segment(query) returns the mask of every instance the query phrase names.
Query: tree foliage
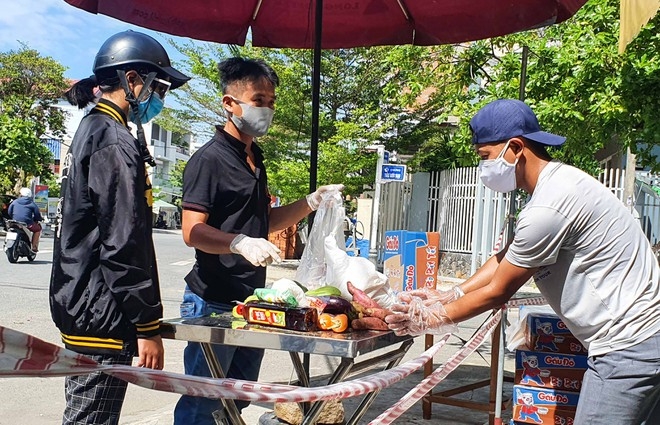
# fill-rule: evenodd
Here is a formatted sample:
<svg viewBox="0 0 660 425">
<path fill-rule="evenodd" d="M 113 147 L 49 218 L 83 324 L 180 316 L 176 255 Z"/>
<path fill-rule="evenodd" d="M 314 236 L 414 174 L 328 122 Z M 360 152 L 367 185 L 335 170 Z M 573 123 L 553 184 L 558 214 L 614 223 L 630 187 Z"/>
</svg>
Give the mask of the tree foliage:
<svg viewBox="0 0 660 425">
<path fill-rule="evenodd" d="M 65 68 L 50 57 L 43 57 L 35 50 L 23 46 L 20 50 L 0 53 L 0 192 L 14 191 L 32 177 L 41 176 L 47 179 L 51 174 L 49 166 L 52 162 L 52 155 L 41 139 L 46 135 L 56 137 L 63 133 L 65 126 L 65 112 L 53 106 L 61 97 L 67 86 L 63 75 Z"/>
<path fill-rule="evenodd" d="M 598 151 L 612 143 L 622 150 L 629 146 L 636 153 L 644 164 L 660 172 L 659 158 L 653 156 L 652 151 L 660 143 L 660 101 L 656 94 L 660 88 L 660 61 L 657 54 L 660 47 L 660 36 L 656 31 L 660 15 L 647 25 L 622 55 L 617 50 L 619 27 L 619 0 L 593 0 L 586 3 L 574 17 L 563 23 L 531 31 L 451 47 L 441 46 L 417 49 L 416 56 L 423 65 L 422 72 L 408 74 L 406 78 L 392 83 L 392 92 L 408 87 L 413 95 L 415 87 L 425 87 L 430 98 L 415 109 L 419 116 L 437 116 L 440 120 L 454 115 L 458 120 L 456 129 L 443 134 L 434 129 L 428 134 L 416 159 L 422 168 L 431 166 L 448 167 L 447 160 L 456 165 L 474 164 L 476 160 L 471 151 L 468 121 L 481 106 L 497 98 L 519 98 L 522 84 L 525 101 L 535 110 L 543 129 L 567 136 L 567 143 L 553 154 L 560 159 L 593 173 L 598 172 Z M 529 50 L 526 79 L 522 81 L 523 46 Z M 393 49 L 390 61 L 393 67 L 400 62 L 400 49 Z M 403 103 L 413 108 L 415 99 L 409 96 Z"/>
<path fill-rule="evenodd" d="M 573 17 L 562 24 L 496 38 L 455 45 L 433 46 L 394 46 L 322 51 L 321 67 L 318 184 L 341 182 L 347 184 L 347 194 L 356 195 L 374 180 L 376 157 L 365 150 L 367 145 L 379 143 L 408 157 L 409 171 L 428 171 L 475 165 L 477 160 L 470 142 L 469 120 L 482 105 L 498 98 L 518 98 L 522 95 L 535 112 L 544 130 L 567 136 L 567 143 L 552 152 L 555 157 L 593 173 L 598 173 L 601 149 L 614 145 L 620 150 L 630 147 L 646 165 L 660 172 L 658 160 L 651 152 L 660 142 L 660 102 L 656 94 L 660 88 L 660 37 L 655 30 L 660 21 L 658 16 L 641 32 L 622 56 L 616 51 L 619 28 L 619 0 L 590 0 Z M 223 58 L 234 55 L 263 58 L 275 68 L 281 80 L 273 129 L 259 141 L 266 154 L 272 191 L 286 202 L 301 197 L 308 188 L 311 127 L 311 96 L 312 52 L 308 50 L 270 49 L 192 43 L 175 46 L 187 56 L 185 65 L 194 77 L 178 98 L 184 109 L 166 117 L 174 128 L 191 130 L 197 124 L 197 132 L 211 132 L 214 124 L 224 123 L 216 63 Z M 528 51 L 526 71 L 523 76 L 523 51 Z"/>
</svg>

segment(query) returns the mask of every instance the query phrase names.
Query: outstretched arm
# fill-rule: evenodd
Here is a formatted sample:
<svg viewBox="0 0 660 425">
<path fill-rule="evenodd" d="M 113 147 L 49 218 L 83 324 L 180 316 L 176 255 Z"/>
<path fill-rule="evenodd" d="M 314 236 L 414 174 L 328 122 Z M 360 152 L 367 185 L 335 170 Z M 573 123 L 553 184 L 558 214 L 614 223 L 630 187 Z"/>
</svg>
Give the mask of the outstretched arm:
<svg viewBox="0 0 660 425">
<path fill-rule="evenodd" d="M 475 290 L 471 290 L 454 302 L 445 305 L 447 315 L 452 321 L 457 322 L 468 319 L 491 309 L 499 307 L 505 303 L 515 294 L 517 290 L 533 276 L 537 269 L 528 269 L 516 266 L 507 261 L 504 257 L 496 268 L 491 281 Z"/>
<path fill-rule="evenodd" d="M 313 211 L 312 210 L 304 198 L 285 206 L 272 208 L 269 215 L 269 232 L 273 232 L 285 229 L 297 223 Z"/>
</svg>

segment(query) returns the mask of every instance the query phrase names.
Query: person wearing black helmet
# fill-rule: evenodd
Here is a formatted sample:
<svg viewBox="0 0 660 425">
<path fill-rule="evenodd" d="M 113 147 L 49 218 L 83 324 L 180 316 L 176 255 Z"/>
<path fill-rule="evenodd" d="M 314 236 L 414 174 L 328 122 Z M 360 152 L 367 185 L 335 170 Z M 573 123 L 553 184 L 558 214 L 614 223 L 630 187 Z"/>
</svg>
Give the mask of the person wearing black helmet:
<svg viewBox="0 0 660 425">
<path fill-rule="evenodd" d="M 151 161 L 140 125 L 149 121 L 161 111 L 167 91 L 184 85 L 189 78 L 172 67 L 166 51 L 154 38 L 138 32 L 126 31 L 111 36 L 101 47 L 94 61 L 92 76 L 75 83 L 66 94 L 68 101 L 82 109 L 89 104 L 95 105 L 80 123 L 62 167 L 62 185 L 57 217 L 50 291 L 51 315 L 67 348 L 87 356 L 102 364 L 132 364 L 133 357 L 138 356 L 137 366 L 158 369 L 163 369 L 164 351 L 160 333 L 162 306 L 152 236 L 152 193 L 145 163 Z M 65 383 L 66 405 L 62 424 L 117 424 L 128 382 L 100 373 L 92 374 L 67 377 Z M 130 133 L 129 120 L 138 126 L 138 139 Z"/>
</svg>

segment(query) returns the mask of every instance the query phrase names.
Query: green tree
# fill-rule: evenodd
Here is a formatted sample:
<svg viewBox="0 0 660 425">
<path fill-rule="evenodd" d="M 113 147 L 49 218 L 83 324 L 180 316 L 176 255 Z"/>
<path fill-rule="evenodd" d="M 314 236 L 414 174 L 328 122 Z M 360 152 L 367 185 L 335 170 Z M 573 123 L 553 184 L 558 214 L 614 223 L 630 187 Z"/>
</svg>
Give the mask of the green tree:
<svg viewBox="0 0 660 425">
<path fill-rule="evenodd" d="M 660 144 L 660 101 L 657 94 L 660 89 L 660 37 L 656 30 L 660 22 L 660 16 L 653 19 L 643 30 L 622 55 L 617 52 L 619 25 L 619 0 L 593 0 L 586 3 L 575 16 L 564 23 L 526 32 L 454 46 L 439 46 L 424 48 L 408 47 L 422 66 L 421 72 L 407 74 L 404 79 L 390 80 L 390 93 L 408 90 L 410 96 L 401 98 L 402 105 L 412 108 L 418 99 L 413 96 L 427 90 L 429 99 L 413 108 L 419 117 L 437 116 L 441 121 L 450 116 L 458 118 L 455 130 L 420 132 L 424 127 L 412 128 L 426 141 L 412 162 L 422 167 L 446 167 L 451 165 L 471 165 L 476 163 L 470 144 L 468 121 L 481 106 L 497 98 L 519 98 L 523 45 L 529 49 L 525 88 L 525 101 L 531 105 L 546 130 L 567 136 L 567 143 L 554 152 L 554 156 L 594 174 L 599 170 L 597 152 L 607 145 L 614 144 L 622 150 L 630 146 L 644 164 L 660 172 L 660 163 L 651 151 Z M 388 63 L 393 68 L 402 61 L 398 50 L 392 50 Z"/>
<path fill-rule="evenodd" d="M 183 185 L 183 173 L 185 168 L 187 164 L 187 161 L 177 160 L 174 167 L 169 175 L 168 185 L 173 188 L 181 190 Z M 181 196 L 174 196 L 172 201 L 176 206 L 181 207 Z"/>
<path fill-rule="evenodd" d="M 383 143 L 387 149 L 414 156 L 408 163 L 411 171 L 428 171 L 475 165 L 477 160 L 471 145 L 468 121 L 482 105 L 497 98 L 519 98 L 523 45 L 530 50 L 524 87 L 525 101 L 532 106 L 546 130 L 568 136 L 568 142 L 552 154 L 593 174 L 599 170 L 597 154 L 604 146 L 613 144 L 636 151 L 644 163 L 658 170 L 658 160 L 651 155 L 660 138 L 660 106 L 656 94 L 660 85 L 660 61 L 656 60 L 660 39 L 655 30 L 660 18 L 655 18 L 640 34 L 623 55 L 617 53 L 619 0 L 591 0 L 572 18 L 561 24 L 507 36 L 456 45 L 434 46 L 396 46 L 322 51 L 322 62 L 318 184 L 341 181 L 348 185 L 347 194 L 359 194 L 363 185 L 374 181 L 376 155 L 365 153 L 368 144 Z M 311 131 L 311 51 L 189 44 L 177 47 L 187 55 L 187 65 L 196 78 L 184 88 L 180 101 L 186 108 L 171 119 L 187 129 L 195 121 L 206 131 L 212 130 L 211 125 L 224 122 L 216 64 L 222 58 L 233 55 L 265 58 L 276 69 L 281 79 L 276 118 L 271 132 L 261 140 L 269 166 L 271 189 L 286 201 L 299 197 L 307 190 L 309 170 L 309 143 Z"/>
<path fill-rule="evenodd" d="M 169 186 L 176 188 L 182 188 L 183 180 L 183 172 L 188 161 L 177 160 L 173 169 L 170 174 L 169 179 Z"/>
<path fill-rule="evenodd" d="M 67 87 L 63 74 L 65 68 L 50 57 L 42 57 L 38 52 L 23 45 L 20 50 L 0 53 L 0 192 L 15 191 L 33 177 L 42 177 L 47 180 L 51 174 L 49 166 L 52 162 L 52 155 L 45 144 L 41 142 L 41 138 L 47 135 L 57 137 L 63 133 L 65 126 L 65 112 L 53 106 L 62 96 Z"/>
</svg>

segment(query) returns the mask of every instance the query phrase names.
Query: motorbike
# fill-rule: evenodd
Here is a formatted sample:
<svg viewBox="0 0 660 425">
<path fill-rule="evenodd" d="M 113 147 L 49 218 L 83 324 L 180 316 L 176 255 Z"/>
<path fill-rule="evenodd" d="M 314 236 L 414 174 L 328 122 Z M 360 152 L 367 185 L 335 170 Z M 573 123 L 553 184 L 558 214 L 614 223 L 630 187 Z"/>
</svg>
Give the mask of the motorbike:
<svg viewBox="0 0 660 425">
<path fill-rule="evenodd" d="M 10 263 L 16 263 L 20 257 L 27 257 L 28 261 L 33 261 L 36 257 L 37 253 L 33 251 L 31 242 L 32 238 L 32 233 L 27 227 L 28 224 L 10 219 L 6 221 L 6 232 L 3 250 L 4 250 Z"/>
</svg>

